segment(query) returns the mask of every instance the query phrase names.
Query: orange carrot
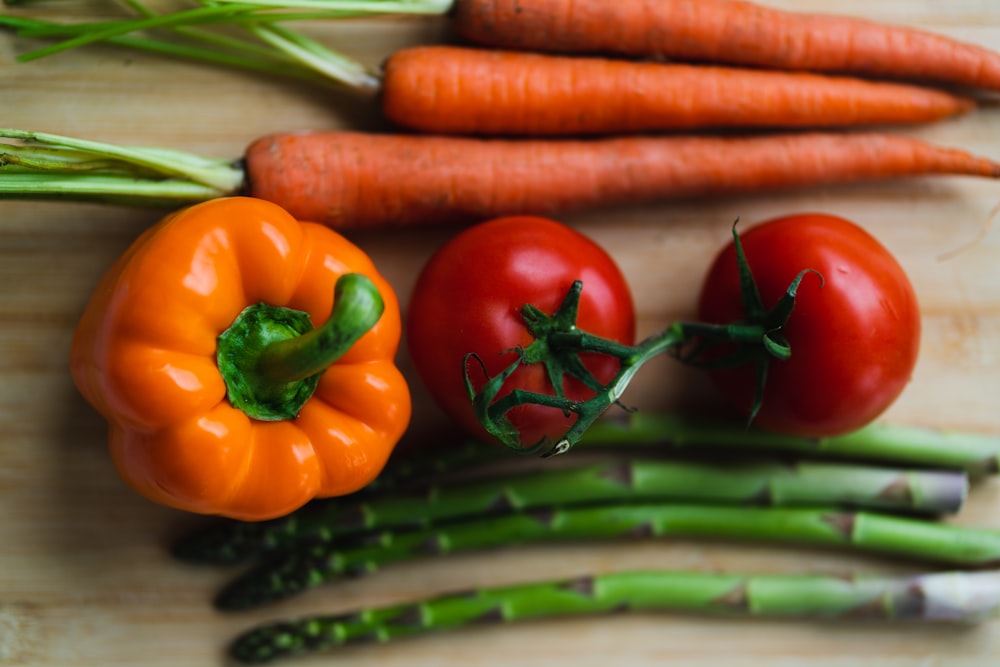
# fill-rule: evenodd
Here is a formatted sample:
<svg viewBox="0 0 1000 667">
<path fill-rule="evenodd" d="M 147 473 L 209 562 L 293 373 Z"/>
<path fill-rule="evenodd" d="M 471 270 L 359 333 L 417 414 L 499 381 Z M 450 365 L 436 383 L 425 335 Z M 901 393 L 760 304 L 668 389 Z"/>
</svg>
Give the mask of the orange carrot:
<svg viewBox="0 0 1000 667">
<path fill-rule="evenodd" d="M 0 199 L 58 199 L 170 207 L 238 193 L 276 202 L 299 218 L 344 228 L 471 222 L 506 214 L 558 214 L 588 207 L 740 193 L 762 193 L 787 188 L 933 174 L 1000 178 L 1000 162 L 900 135 L 880 133 L 796 133 L 749 136 L 637 136 L 591 139 L 489 139 L 436 135 L 400 135 L 351 132 L 302 132 L 266 136 L 250 144 L 239 161 L 143 147 L 122 147 L 47 133 L 0 128 L 0 159 Z"/>
<path fill-rule="evenodd" d="M 824 127 L 929 122 L 972 110 L 973 100 L 924 87 L 817 74 L 562 56 L 445 46 L 400 49 L 385 63 L 382 82 L 382 108 L 386 118 L 400 126 L 425 132 L 502 135 L 559 135 L 602 134 L 715 127 L 772 128 Z"/>
<path fill-rule="evenodd" d="M 824 72 L 805 73 L 804 69 L 844 70 L 856 67 L 866 73 L 917 76 L 949 73 L 943 51 L 961 55 L 967 83 L 1000 83 L 1000 67 L 985 60 L 1000 56 L 930 35 L 844 18 L 778 12 L 742 2 L 718 0 L 571 0 L 534 0 L 519 5 L 520 0 L 413 0 L 407 8 L 438 11 L 453 7 L 457 23 L 471 38 L 508 47 L 588 51 L 588 58 L 444 47 L 406 49 L 390 57 L 384 68 L 384 82 L 358 62 L 352 62 L 293 31 L 264 21 L 253 30 L 279 51 L 281 66 L 203 48 L 184 49 L 175 44 L 132 35 L 123 44 L 203 60 L 317 80 L 317 68 L 338 82 L 368 93 L 382 87 L 385 115 L 402 127 L 444 133 L 508 135 L 603 134 L 712 127 L 797 128 L 928 122 L 970 110 L 973 101 L 912 85 L 881 83 Z M 20 18 L 4 21 L 30 34 L 60 35 L 63 29 L 76 37 L 21 56 L 33 58 L 93 40 L 124 36 L 120 33 L 146 24 L 147 20 L 98 22 L 82 28 Z M 702 65 L 637 62 L 593 57 L 594 50 L 618 50 L 631 54 L 668 55 L 714 62 Z M 179 30 L 206 10 L 181 10 L 166 18 Z M 360 0 L 372 11 L 379 12 L 379 0 Z M 743 64 L 741 70 L 721 63 L 727 60 Z M 325 0 L 324 6 L 335 9 L 340 0 Z M 760 65 L 782 68 L 761 71 Z"/>
<path fill-rule="evenodd" d="M 848 72 L 894 78 L 939 81 L 1000 91 L 1000 54 L 941 35 L 900 26 L 892 26 L 848 16 L 794 12 L 736 0 L 508 0 L 456 0 L 452 9 L 457 31 L 469 41 L 514 49 L 589 53 L 602 52 L 737 64 L 784 69 Z"/>
<path fill-rule="evenodd" d="M 811 133 L 768 135 L 753 137 L 625 137 L 589 140 L 511 140 L 432 136 L 403 136 L 340 132 L 306 132 L 273 135 L 256 140 L 244 154 L 248 194 L 278 203 L 300 219 L 319 221 L 340 228 L 467 222 L 507 214 L 557 214 L 578 209 L 622 203 L 764 191 L 814 185 L 932 174 L 948 174 L 1000 178 L 1000 163 L 899 135 L 868 133 Z"/>
</svg>

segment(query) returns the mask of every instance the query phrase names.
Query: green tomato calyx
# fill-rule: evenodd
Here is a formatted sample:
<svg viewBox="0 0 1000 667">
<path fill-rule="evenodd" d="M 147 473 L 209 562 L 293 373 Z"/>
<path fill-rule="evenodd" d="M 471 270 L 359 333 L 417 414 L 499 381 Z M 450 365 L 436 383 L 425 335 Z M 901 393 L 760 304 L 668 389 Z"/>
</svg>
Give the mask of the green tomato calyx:
<svg viewBox="0 0 1000 667">
<path fill-rule="evenodd" d="M 528 346 L 511 350 L 518 355 L 512 363 L 494 376 L 490 376 L 482 359 L 472 352 L 464 356 L 464 378 L 466 390 L 476 416 L 489 435 L 504 445 L 522 454 L 540 454 L 545 457 L 568 452 L 592 424 L 613 404 L 628 410 L 619 400 L 638 369 L 653 357 L 668 352 L 682 362 L 708 369 L 754 364 L 756 378 L 754 398 L 748 422 L 752 422 L 761 407 L 770 363 L 790 359 L 792 350 L 783 330 L 792 313 L 799 287 L 806 275 L 817 272 L 807 268 L 797 275 L 776 304 L 769 310 L 764 306 L 734 223 L 733 230 L 745 316 L 742 321 L 725 324 L 678 322 L 632 346 L 626 345 L 582 331 L 575 325 L 583 282 L 574 282 L 556 311 L 550 315 L 531 304 L 523 305 L 521 313 L 526 327 L 534 339 Z M 512 408 L 530 404 L 545 406 L 577 417 L 570 429 L 553 444 L 545 440 L 527 445 L 521 443 L 520 434 L 507 415 Z M 505 383 L 519 367 L 542 363 L 553 390 L 551 394 L 514 389 L 501 396 Z M 581 353 L 610 355 L 619 361 L 619 369 L 608 384 L 601 384 L 586 367 L 580 357 Z M 566 377 L 575 378 L 595 393 L 591 398 L 580 401 L 567 399 L 563 387 Z M 487 379 L 477 387 L 470 376 L 469 367 L 473 360 Z"/>
</svg>

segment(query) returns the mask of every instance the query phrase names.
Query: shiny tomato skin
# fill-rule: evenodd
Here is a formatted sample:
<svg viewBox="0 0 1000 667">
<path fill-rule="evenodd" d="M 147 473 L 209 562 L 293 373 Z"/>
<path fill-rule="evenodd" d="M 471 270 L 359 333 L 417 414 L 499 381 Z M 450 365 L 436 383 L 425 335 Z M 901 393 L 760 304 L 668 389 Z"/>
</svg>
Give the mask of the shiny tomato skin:
<svg viewBox="0 0 1000 667">
<path fill-rule="evenodd" d="M 767 221 L 740 233 L 740 239 L 766 309 L 772 307 L 800 271 L 810 268 L 823 276 L 805 275 L 784 331 L 791 348 L 791 359 L 771 362 L 757 425 L 772 431 L 811 437 L 832 436 L 851 432 L 873 421 L 897 399 L 911 378 L 918 355 L 921 325 L 918 301 L 910 280 L 891 253 L 860 226 L 839 217 L 819 213 L 794 215 Z M 726 323 L 744 319 L 739 287 L 735 246 L 731 242 L 717 257 L 705 278 L 699 302 L 699 318 L 710 323 Z M 751 406 L 754 383 L 751 365 L 737 369 L 711 372 L 716 385 L 745 415 Z"/>
<path fill-rule="evenodd" d="M 556 311 L 575 280 L 582 280 L 577 326 L 584 331 L 630 345 L 635 339 L 635 312 L 630 288 L 614 259 L 594 241 L 572 228 L 550 219 L 531 216 L 511 216 L 491 220 L 465 229 L 448 240 L 426 263 L 415 284 L 406 315 L 406 342 L 419 378 L 442 410 L 470 434 L 486 439 L 485 431 L 475 418 L 464 386 L 463 359 L 467 352 L 480 356 L 490 376 L 498 374 L 517 358 L 512 348 L 528 346 L 534 339 L 525 327 L 519 310 L 529 302 L 549 314 Z M 572 425 L 574 419 L 555 409 L 532 405 L 515 408 L 507 414 L 521 434 L 521 445 L 529 447 L 544 438 L 557 439 Z M 550 394 L 554 392 L 540 364 L 520 367 L 506 382 L 500 396 L 515 388 Z M 618 360 L 602 355 L 582 355 L 586 366 L 604 384 L 618 371 Z M 594 394 L 571 377 L 563 386 L 568 397 L 581 400 Z M 472 360 L 467 367 L 477 389 L 485 379 L 478 365 Z"/>
</svg>

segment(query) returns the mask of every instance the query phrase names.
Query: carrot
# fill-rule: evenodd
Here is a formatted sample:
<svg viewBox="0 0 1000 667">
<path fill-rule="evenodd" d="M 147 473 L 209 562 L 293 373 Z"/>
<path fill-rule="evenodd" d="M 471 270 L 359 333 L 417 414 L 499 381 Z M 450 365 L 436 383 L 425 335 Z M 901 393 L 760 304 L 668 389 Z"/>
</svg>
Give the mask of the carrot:
<svg viewBox="0 0 1000 667">
<path fill-rule="evenodd" d="M 657 2 L 655 17 L 664 25 L 629 37 L 624 21 L 633 20 L 645 0 L 576 1 L 568 15 L 555 0 L 533 0 L 503 19 L 509 0 L 456 0 L 456 21 L 486 41 L 507 42 L 500 27 L 530 19 L 524 30 L 514 30 L 515 46 L 531 45 L 538 36 L 554 32 L 560 39 L 544 39 L 539 48 L 621 48 L 626 52 L 670 49 L 671 55 L 748 61 L 752 65 L 781 65 L 781 71 L 701 65 L 637 62 L 595 57 L 577 58 L 450 47 L 406 48 L 387 59 L 383 76 L 274 21 L 273 14 L 252 12 L 254 5 L 228 6 L 220 0 L 209 7 L 138 19 L 62 26 L 39 20 L 0 17 L 0 26 L 8 24 L 23 35 L 75 36 L 53 46 L 19 56 L 28 60 L 100 39 L 126 46 L 314 81 L 327 79 L 367 93 L 381 89 L 384 115 L 402 127 L 437 132 L 506 135 L 603 134 L 710 127 L 824 127 L 875 124 L 928 122 L 971 110 L 972 100 L 920 87 L 791 70 L 815 65 L 837 69 L 848 65 L 834 59 L 835 34 L 851 36 L 845 29 L 821 31 L 822 20 L 812 17 L 816 34 L 793 35 L 791 26 L 806 15 L 782 13 L 781 34 L 761 36 L 782 41 L 753 38 L 753 50 L 739 42 L 753 25 L 741 19 L 754 5 L 714 0 L 698 3 Z M 221 52 L 174 42 L 192 36 L 186 23 L 202 20 L 207 12 L 238 24 L 251 18 L 253 38 L 264 40 L 268 47 L 227 37 Z M 877 67 L 893 61 L 890 50 L 873 52 L 869 44 L 851 44 L 846 55 Z M 177 30 L 170 40 L 157 39 L 145 31 L 156 26 Z M 596 20 L 598 44 L 591 44 L 584 29 Z M 344 0 L 309 0 L 334 9 Z M 234 42 L 253 55 L 232 56 Z M 838 19 L 824 17 L 829 25 L 847 25 Z M 918 64 L 927 58 L 904 57 L 904 61 Z M 804 40 L 801 48 L 785 48 L 796 40 Z M 420 7 L 431 0 L 412 0 L 412 7 Z M 656 34 L 666 42 L 651 41 Z"/>
<path fill-rule="evenodd" d="M 350 15 L 405 14 L 449 16 L 457 33 L 467 41 L 512 50 L 594 54 L 601 53 L 780 69 L 863 75 L 868 77 L 941 82 L 959 86 L 1000 91 L 1000 52 L 936 33 L 845 15 L 797 12 L 739 0 L 408 0 L 399 3 L 376 0 L 256 0 L 251 4 L 237 0 L 218 0 L 209 6 L 156 15 L 145 7 L 138 19 L 62 25 L 24 17 L 0 16 L 0 24 L 26 37 L 66 38 L 63 42 L 18 56 L 18 60 L 30 60 L 98 41 L 315 81 L 328 75 L 358 87 L 374 83 L 364 68 L 336 53 L 325 53 L 321 45 L 279 25 L 294 18 L 337 19 Z M 152 30 L 178 31 L 184 37 L 207 37 L 202 33 L 184 32 L 182 28 L 224 23 L 243 26 L 281 52 L 279 58 L 261 57 L 260 43 L 241 45 L 235 50 L 220 47 L 216 40 L 183 45 L 147 34 Z M 309 11 L 289 14 L 279 10 L 296 7 Z M 240 43 L 227 33 L 224 44 Z"/>
<path fill-rule="evenodd" d="M 511 140 L 432 136 L 403 136 L 339 132 L 308 132 L 271 135 L 255 141 L 244 154 L 248 194 L 276 202 L 300 219 L 320 221 L 337 228 L 456 223 L 515 213 L 553 214 L 620 203 L 765 191 L 787 188 L 918 175 L 945 174 L 1000 178 L 1000 163 L 904 136 L 873 133 L 810 133 L 736 137 L 626 137 L 590 140 Z"/>
<path fill-rule="evenodd" d="M 715 127 L 822 127 L 929 122 L 966 112 L 976 106 L 971 99 L 920 86 L 798 72 L 793 73 L 722 67 L 561 56 L 446 46 L 404 48 L 391 56 L 382 68 L 381 105 L 385 118 L 400 126 L 420 131 L 455 134 L 526 135 L 606 134 Z"/>
<path fill-rule="evenodd" d="M 470 222 L 507 214 L 554 214 L 615 204 L 756 192 L 826 184 L 937 174 L 1000 178 L 1000 162 L 900 135 L 879 133 L 797 133 L 751 136 L 634 136 L 585 140 L 489 139 L 434 135 L 393 135 L 341 131 L 286 133 L 262 137 L 247 147 L 242 159 L 212 158 L 154 147 L 125 147 L 46 133 L 0 128 L 0 157 L 0 199 L 58 199 L 170 207 L 238 193 L 277 202 L 300 219 L 317 221 L 339 229 Z"/>
<path fill-rule="evenodd" d="M 1000 53 L 929 32 L 847 16 L 793 12 L 735 0 L 511 0 L 455 0 L 451 8 L 456 32 L 469 41 L 513 49 L 564 52 L 601 52 L 747 65 L 781 69 L 845 72 L 902 79 L 931 80 L 1000 91 Z"/>
<path fill-rule="evenodd" d="M 926 87 L 820 74 L 702 65 L 672 64 L 592 57 L 576 57 L 446 46 L 404 48 L 389 57 L 380 73 L 335 55 L 292 30 L 255 24 L 257 35 L 266 35 L 273 49 L 281 45 L 295 54 L 309 53 L 307 64 L 292 60 L 281 68 L 281 74 L 314 81 L 318 75 L 312 68 L 322 60 L 325 75 L 364 93 L 380 91 L 382 114 L 399 127 L 434 133 L 537 136 L 613 134 L 715 127 L 811 128 L 931 122 L 973 110 L 974 100 Z M 97 28 L 62 27 L 39 21 L 19 19 L 15 24 L 25 30 L 81 30 L 85 36 Z M 127 45 L 150 47 L 150 37 L 131 37 Z M 200 60 L 211 60 L 203 49 L 181 53 Z M 226 60 L 229 65 L 251 67 L 251 62 Z"/>
</svg>

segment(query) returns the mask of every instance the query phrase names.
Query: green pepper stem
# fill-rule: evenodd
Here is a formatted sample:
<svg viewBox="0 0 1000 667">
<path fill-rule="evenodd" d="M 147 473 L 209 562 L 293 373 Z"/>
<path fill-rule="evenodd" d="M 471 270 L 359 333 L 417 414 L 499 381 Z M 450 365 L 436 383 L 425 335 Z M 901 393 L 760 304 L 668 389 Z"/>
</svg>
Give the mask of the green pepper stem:
<svg viewBox="0 0 1000 667">
<path fill-rule="evenodd" d="M 314 329 L 307 313 L 260 303 L 247 307 L 218 339 L 217 362 L 226 385 L 228 400 L 236 407 L 255 419 L 273 421 L 294 418 L 313 394 L 325 369 L 336 361 L 376 324 L 384 310 L 384 303 L 374 283 L 363 275 L 351 273 L 339 277 L 334 289 L 334 303 L 331 315 L 322 326 Z"/>
<path fill-rule="evenodd" d="M 262 377 L 274 382 L 292 382 L 304 379 L 321 372 L 338 359 L 363 335 L 375 325 L 384 311 L 384 303 L 377 289 L 370 279 L 360 274 L 350 273 L 340 277 L 335 285 L 334 296 L 334 306 L 330 317 L 322 326 L 300 336 L 270 343 L 260 354 L 259 369 Z"/>
</svg>

